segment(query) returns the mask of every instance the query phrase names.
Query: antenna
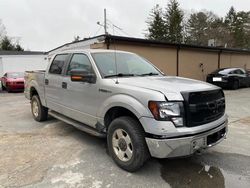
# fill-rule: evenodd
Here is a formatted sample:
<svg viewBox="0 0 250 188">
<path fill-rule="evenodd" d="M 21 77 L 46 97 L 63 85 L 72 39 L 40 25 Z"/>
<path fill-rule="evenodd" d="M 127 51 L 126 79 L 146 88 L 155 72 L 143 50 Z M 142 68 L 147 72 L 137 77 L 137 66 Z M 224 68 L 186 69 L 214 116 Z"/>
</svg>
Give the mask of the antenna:
<svg viewBox="0 0 250 188">
<path fill-rule="evenodd" d="M 117 62 L 116 50 L 115 39 L 113 39 L 114 45 L 114 50 L 115 64 L 115 68 L 116 74 L 115 72 L 116 76 L 118 73 L 118 69 Z M 116 77 L 116 81 L 115 84 L 119 84 L 118 77 L 117 75 Z M 113 35 L 115 35 L 114 26 L 113 24 Z"/>
</svg>

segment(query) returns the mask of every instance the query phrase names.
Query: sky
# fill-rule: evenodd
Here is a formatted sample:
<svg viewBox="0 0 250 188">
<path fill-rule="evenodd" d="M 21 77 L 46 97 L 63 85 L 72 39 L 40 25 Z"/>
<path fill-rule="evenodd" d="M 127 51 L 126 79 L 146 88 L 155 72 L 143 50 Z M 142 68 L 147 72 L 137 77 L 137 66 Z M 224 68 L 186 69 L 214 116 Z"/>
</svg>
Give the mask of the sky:
<svg viewBox="0 0 250 188">
<path fill-rule="evenodd" d="M 104 33 L 103 28 L 96 24 L 98 21 L 103 22 L 103 9 L 107 8 L 107 20 L 123 30 L 113 29 L 111 23 L 108 31 L 111 34 L 143 38 L 146 32 L 147 26 L 145 22 L 147 19 L 152 8 L 158 3 L 161 7 L 166 7 L 168 0 L 83 0 L 4 0 L 0 0 L 0 16 L 1 22 L 5 25 L 6 29 L 7 35 L 13 38 L 13 40 L 18 40 L 25 50 L 40 51 L 48 51 L 59 46 L 72 41 L 78 34 L 81 38 L 86 37 L 90 37 Z M 232 5 L 238 11 L 242 10 L 249 11 L 250 9 L 250 0 L 178 0 L 181 8 L 184 12 L 189 13 L 205 9 L 212 11 L 219 16 L 224 16 Z"/>
</svg>

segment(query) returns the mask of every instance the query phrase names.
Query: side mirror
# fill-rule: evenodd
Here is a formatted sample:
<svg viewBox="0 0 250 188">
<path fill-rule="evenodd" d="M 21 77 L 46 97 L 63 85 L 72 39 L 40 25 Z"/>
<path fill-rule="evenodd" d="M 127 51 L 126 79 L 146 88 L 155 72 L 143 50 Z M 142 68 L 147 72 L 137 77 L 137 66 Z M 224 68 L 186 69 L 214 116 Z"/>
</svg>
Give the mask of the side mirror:
<svg viewBox="0 0 250 188">
<path fill-rule="evenodd" d="M 95 74 L 84 69 L 74 69 L 70 71 L 71 81 L 74 82 L 81 82 L 94 83 L 96 82 L 96 78 Z"/>
</svg>

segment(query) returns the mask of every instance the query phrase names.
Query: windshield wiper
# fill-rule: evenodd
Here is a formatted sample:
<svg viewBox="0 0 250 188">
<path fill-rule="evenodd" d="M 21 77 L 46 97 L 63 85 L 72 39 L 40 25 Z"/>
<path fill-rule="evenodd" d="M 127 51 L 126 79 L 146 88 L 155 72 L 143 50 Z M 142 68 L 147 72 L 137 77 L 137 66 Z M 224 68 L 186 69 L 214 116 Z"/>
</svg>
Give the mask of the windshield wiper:
<svg viewBox="0 0 250 188">
<path fill-rule="evenodd" d="M 138 76 L 149 76 L 158 75 L 160 74 L 151 72 L 149 73 L 141 74 Z"/>
<path fill-rule="evenodd" d="M 104 78 L 115 77 L 123 77 L 130 76 L 134 76 L 134 74 L 130 74 L 118 73 L 119 74 L 108 75 L 104 76 Z"/>
</svg>

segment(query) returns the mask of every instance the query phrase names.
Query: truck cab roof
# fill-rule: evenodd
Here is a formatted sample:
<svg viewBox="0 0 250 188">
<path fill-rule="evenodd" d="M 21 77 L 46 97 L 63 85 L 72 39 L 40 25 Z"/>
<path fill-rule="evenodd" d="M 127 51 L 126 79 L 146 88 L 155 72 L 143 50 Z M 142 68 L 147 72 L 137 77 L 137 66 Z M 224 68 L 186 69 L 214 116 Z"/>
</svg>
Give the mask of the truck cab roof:
<svg viewBox="0 0 250 188">
<path fill-rule="evenodd" d="M 79 49 L 75 50 L 67 50 L 56 53 L 57 54 L 72 53 L 103 53 L 107 52 L 112 53 L 130 53 L 131 55 L 131 52 L 125 51 L 116 50 L 100 49 Z"/>
</svg>

